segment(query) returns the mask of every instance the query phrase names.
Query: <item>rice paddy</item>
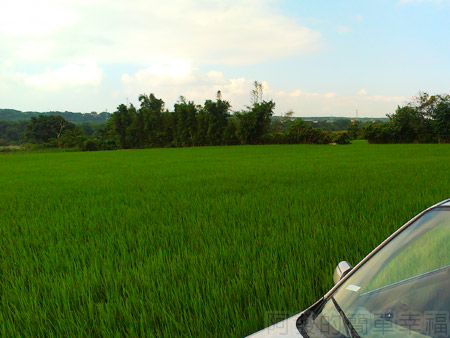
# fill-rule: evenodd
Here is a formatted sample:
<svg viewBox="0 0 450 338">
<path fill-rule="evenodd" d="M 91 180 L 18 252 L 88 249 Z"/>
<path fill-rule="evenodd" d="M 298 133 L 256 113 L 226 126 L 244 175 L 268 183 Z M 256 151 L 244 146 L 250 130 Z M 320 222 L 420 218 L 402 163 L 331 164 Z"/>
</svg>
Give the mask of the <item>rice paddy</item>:
<svg viewBox="0 0 450 338">
<path fill-rule="evenodd" d="M 370 145 L 363 141 L 347 146 L 312 146 L 308 145 L 211 147 L 71 153 L 9 153 L 0 155 L 0 337 L 242 337 L 271 324 L 270 313 L 294 314 L 313 303 L 332 286 L 332 274 L 336 264 L 343 259 L 355 264 L 391 233 L 423 209 L 450 196 L 450 145 Z"/>
</svg>

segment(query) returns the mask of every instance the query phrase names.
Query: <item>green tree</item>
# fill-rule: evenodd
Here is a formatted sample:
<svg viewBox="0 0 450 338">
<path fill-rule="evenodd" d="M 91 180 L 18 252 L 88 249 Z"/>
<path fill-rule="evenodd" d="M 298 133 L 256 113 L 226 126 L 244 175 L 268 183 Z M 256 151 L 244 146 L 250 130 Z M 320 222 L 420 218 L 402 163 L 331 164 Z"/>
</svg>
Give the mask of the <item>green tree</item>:
<svg viewBox="0 0 450 338">
<path fill-rule="evenodd" d="M 231 106 L 229 102 L 222 100 L 221 93 L 222 92 L 218 91 L 216 101 L 206 100 L 203 109 L 206 113 L 208 117 L 208 127 L 206 135 L 206 141 L 208 145 L 219 145 L 224 143 L 223 135 L 225 130 L 227 126 L 227 121 L 230 116 L 229 110 Z"/>
<path fill-rule="evenodd" d="M 29 141 L 39 143 L 49 143 L 52 139 L 56 140 L 58 148 L 61 148 L 61 138 L 64 132 L 66 131 L 75 129 L 75 125 L 69 122 L 60 116 L 46 115 L 40 115 L 37 117 L 32 117 L 30 122 L 27 127 L 26 132 L 26 137 Z"/>
<path fill-rule="evenodd" d="M 141 104 L 141 107 L 138 112 L 139 119 L 137 128 L 135 129 L 143 131 L 139 136 L 141 141 L 140 144 L 141 147 L 148 146 L 161 146 L 159 139 L 160 134 L 162 131 L 162 113 L 164 109 L 165 104 L 163 100 L 156 98 L 152 92 L 149 96 L 143 94 L 139 96 L 139 100 Z"/>
<path fill-rule="evenodd" d="M 128 132 L 128 128 L 130 127 L 133 122 L 132 117 L 127 106 L 121 103 L 118 107 L 116 112 L 114 112 L 108 122 L 108 124 L 112 133 L 117 139 L 117 143 L 120 148 L 125 148 L 125 149 L 130 147 L 127 136 Z"/>
<path fill-rule="evenodd" d="M 395 114 L 389 115 L 391 122 L 398 127 L 401 137 L 400 141 L 405 142 L 412 142 L 417 139 L 418 131 L 419 131 L 422 118 L 422 115 L 414 107 L 408 106 L 398 107 Z"/>
<path fill-rule="evenodd" d="M 86 135 L 80 127 L 76 126 L 75 128 L 66 130 L 62 135 L 60 139 L 60 146 L 64 148 L 74 148 L 83 149 L 85 143 L 87 139 Z"/>
<path fill-rule="evenodd" d="M 237 134 L 242 144 L 261 144 L 261 138 L 268 130 L 275 105 L 273 101 L 254 103 L 249 111 L 237 112 L 235 114 L 237 121 Z"/>
<path fill-rule="evenodd" d="M 251 107 L 247 107 L 248 111 L 236 112 L 235 116 L 237 120 L 237 128 L 236 133 L 242 145 L 243 144 L 260 144 L 262 136 L 268 132 L 275 106 L 275 104 L 272 100 L 268 101 L 263 101 L 263 85 L 255 80 L 254 85 L 254 89 L 250 92 L 252 105 Z"/>
<path fill-rule="evenodd" d="M 176 130 L 176 137 L 175 142 L 177 146 L 190 146 L 195 145 L 195 141 L 198 129 L 196 117 L 198 108 L 192 101 L 187 102 L 185 98 L 181 95 L 179 102 L 174 105 L 174 110 Z"/>
<path fill-rule="evenodd" d="M 433 117 L 435 122 L 435 128 L 437 135 L 439 143 L 450 143 L 450 96 L 447 95 L 442 98 L 441 102 L 437 104 L 433 113 Z"/>
<path fill-rule="evenodd" d="M 348 132 L 351 139 L 354 140 L 359 139 L 362 134 L 362 128 L 361 123 L 357 121 L 354 121 L 348 125 Z"/>
<path fill-rule="evenodd" d="M 198 145 L 207 145 L 207 138 L 206 138 L 208 130 L 209 124 L 209 116 L 208 112 L 204 109 L 200 109 L 196 117 L 197 123 L 197 128 L 198 128 L 196 137 L 195 138 L 195 144 Z"/>
<path fill-rule="evenodd" d="M 252 105 L 257 104 L 263 101 L 263 87 L 262 83 L 258 82 L 259 81 L 254 81 L 254 88 L 250 91 L 251 99 L 251 103 L 254 104 Z"/>
<path fill-rule="evenodd" d="M 29 121 L 17 121 L 19 122 L 11 121 L 0 121 L 0 139 L 2 139 L 1 145 L 18 144 L 24 143 L 26 139 L 25 138 L 25 134 Z"/>
</svg>

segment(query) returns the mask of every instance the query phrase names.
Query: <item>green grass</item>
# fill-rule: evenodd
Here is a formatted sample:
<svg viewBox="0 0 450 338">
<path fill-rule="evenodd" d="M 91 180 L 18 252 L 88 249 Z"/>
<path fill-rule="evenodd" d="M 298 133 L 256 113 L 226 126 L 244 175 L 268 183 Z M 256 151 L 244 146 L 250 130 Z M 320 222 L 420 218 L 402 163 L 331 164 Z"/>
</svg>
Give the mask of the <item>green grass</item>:
<svg viewBox="0 0 450 338">
<path fill-rule="evenodd" d="M 355 264 L 392 232 L 429 205 L 450 196 L 450 145 L 368 145 L 364 141 L 348 146 L 252 146 L 138 150 L 83 153 L 0 154 L 0 337 L 7 337 L 231 337 L 249 334 L 267 325 L 267 313 L 273 311 L 298 312 L 314 302 L 332 286 L 332 275 L 335 265 L 343 258 Z"/>
</svg>

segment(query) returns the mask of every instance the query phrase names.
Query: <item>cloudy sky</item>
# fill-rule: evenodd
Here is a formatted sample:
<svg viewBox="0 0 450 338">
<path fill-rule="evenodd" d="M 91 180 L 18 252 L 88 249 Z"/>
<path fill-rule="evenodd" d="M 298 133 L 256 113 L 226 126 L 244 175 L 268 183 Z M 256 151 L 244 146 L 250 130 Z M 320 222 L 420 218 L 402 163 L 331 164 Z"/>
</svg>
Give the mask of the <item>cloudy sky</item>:
<svg viewBox="0 0 450 338">
<path fill-rule="evenodd" d="M 138 94 L 152 92 L 164 99 L 169 110 L 181 95 L 200 104 L 207 98 L 213 98 L 219 88 L 236 111 L 248 104 L 253 81 L 264 82 L 264 98 L 276 100 L 278 115 L 292 109 L 297 116 L 356 116 L 383 116 L 420 91 L 435 93 L 449 93 L 450 87 L 450 0 L 172 0 L 0 0 L 0 108 L 41 111 L 62 110 L 85 112 L 107 110 L 111 112 L 121 103 L 137 103 Z"/>
</svg>

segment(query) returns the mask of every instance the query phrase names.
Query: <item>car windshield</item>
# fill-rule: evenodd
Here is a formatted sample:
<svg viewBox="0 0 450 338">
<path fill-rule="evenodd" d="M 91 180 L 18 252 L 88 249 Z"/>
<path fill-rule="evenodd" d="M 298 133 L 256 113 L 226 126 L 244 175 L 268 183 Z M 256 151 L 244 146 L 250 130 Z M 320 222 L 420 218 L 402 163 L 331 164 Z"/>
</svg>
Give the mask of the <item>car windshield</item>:
<svg viewBox="0 0 450 338">
<path fill-rule="evenodd" d="M 302 334 L 311 337 L 450 337 L 450 208 L 437 208 L 427 212 L 400 233 L 367 261 L 314 310 L 303 322 Z M 343 321 L 343 314 L 350 322 Z"/>
</svg>

